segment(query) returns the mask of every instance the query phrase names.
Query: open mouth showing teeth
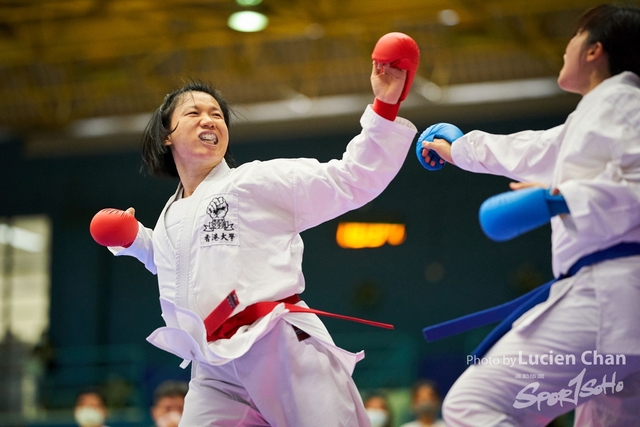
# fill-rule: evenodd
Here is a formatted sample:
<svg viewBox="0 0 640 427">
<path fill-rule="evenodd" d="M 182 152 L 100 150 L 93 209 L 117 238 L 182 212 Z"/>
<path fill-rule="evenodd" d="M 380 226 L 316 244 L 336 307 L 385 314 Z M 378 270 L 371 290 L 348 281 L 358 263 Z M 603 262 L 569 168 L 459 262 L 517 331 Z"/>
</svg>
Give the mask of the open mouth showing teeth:
<svg viewBox="0 0 640 427">
<path fill-rule="evenodd" d="M 214 145 L 217 144 L 218 140 L 217 136 L 214 134 L 202 134 L 198 137 L 204 142 L 214 144 Z"/>
</svg>

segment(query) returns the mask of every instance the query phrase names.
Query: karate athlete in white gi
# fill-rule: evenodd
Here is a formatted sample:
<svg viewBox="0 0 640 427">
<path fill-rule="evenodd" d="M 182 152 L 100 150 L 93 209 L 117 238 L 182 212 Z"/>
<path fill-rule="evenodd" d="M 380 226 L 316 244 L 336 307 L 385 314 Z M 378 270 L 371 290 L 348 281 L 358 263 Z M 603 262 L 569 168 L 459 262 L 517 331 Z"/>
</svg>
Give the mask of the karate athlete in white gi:
<svg viewBox="0 0 640 427">
<path fill-rule="evenodd" d="M 553 270 L 556 277 L 565 273 L 581 257 L 624 243 L 637 247 L 640 234 L 640 10 L 605 5 L 587 11 L 580 20 L 577 32 L 568 44 L 558 82 L 563 90 L 584 95 L 579 104 L 563 125 L 544 131 L 526 131 L 508 135 L 493 135 L 478 131 L 469 132 L 451 144 L 443 139 L 423 143 L 423 159 L 433 166 L 439 161 L 433 151 L 446 161 L 468 171 L 505 176 L 518 181 L 510 187 L 519 191 L 535 182 L 559 192 L 564 198 L 570 213 L 551 218 Z M 526 312 L 484 356 L 486 362 L 470 366 L 451 388 L 442 406 L 446 426 L 544 426 L 558 416 L 575 409 L 575 426 L 640 426 L 640 256 L 633 254 L 583 267 L 573 276 L 552 284 L 549 298 Z"/>
<path fill-rule="evenodd" d="M 361 119 L 362 131 L 348 145 L 342 159 L 321 163 L 314 159 L 283 159 L 256 161 L 232 168 L 227 161 L 229 108 L 218 92 L 204 84 L 191 83 L 167 96 L 151 120 L 143 138 L 143 159 L 153 174 L 179 177 L 180 185 L 163 210 L 153 231 L 140 225 L 134 241 L 126 248 L 111 248 L 114 253 L 136 257 L 158 276 L 162 314 L 167 326 L 154 331 L 147 341 L 193 364 L 192 374 L 180 427 L 227 426 L 350 427 L 371 425 L 351 375 L 356 363 L 364 353 L 353 354 L 337 347 L 317 315 L 291 312 L 278 302 L 263 312 L 250 312 L 257 303 L 282 301 L 306 307 L 296 296 L 304 291 L 305 283 L 301 268 L 303 248 L 300 232 L 357 208 L 377 197 L 397 174 L 416 135 L 416 128 L 406 120 L 395 116 L 410 84 L 409 70 L 374 61 L 371 81 L 376 103 L 367 107 Z M 248 319 L 231 324 L 228 318 L 242 312 Z M 417 69 L 418 53 L 416 44 L 411 60 Z M 214 328 L 206 324 L 213 317 Z"/>
</svg>

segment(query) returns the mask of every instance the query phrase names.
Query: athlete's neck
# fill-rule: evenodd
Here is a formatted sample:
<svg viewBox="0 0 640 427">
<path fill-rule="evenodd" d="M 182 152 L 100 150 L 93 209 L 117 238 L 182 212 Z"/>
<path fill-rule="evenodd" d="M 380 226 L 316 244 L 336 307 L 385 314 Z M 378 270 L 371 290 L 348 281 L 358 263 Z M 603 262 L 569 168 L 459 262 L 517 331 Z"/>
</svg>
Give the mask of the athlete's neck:
<svg viewBox="0 0 640 427">
<path fill-rule="evenodd" d="M 179 170 L 182 168 L 178 168 L 178 172 L 183 189 L 182 197 L 186 198 L 192 195 L 195 191 L 198 186 L 209 174 L 217 165 L 212 168 L 208 168 L 188 170 Z"/>
</svg>

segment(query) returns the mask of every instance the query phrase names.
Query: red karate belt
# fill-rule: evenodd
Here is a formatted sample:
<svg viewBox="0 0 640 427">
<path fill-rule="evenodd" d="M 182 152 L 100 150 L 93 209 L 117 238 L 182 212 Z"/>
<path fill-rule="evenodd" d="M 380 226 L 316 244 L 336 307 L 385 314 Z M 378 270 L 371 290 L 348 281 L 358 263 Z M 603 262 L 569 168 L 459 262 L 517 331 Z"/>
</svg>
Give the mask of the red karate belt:
<svg viewBox="0 0 640 427">
<path fill-rule="evenodd" d="M 204 323 L 207 333 L 207 341 L 210 342 L 225 338 L 227 339 L 232 337 L 240 327 L 254 323 L 258 319 L 267 315 L 279 304 L 284 303 L 286 309 L 293 313 L 308 313 L 341 319 L 365 324 L 388 329 L 394 329 L 393 325 L 347 316 L 322 311 L 294 305 L 301 301 L 298 295 L 294 295 L 278 301 L 260 302 L 248 306 L 242 311 L 230 317 L 230 315 L 240 302 L 235 291 L 233 291 L 204 319 Z"/>
</svg>

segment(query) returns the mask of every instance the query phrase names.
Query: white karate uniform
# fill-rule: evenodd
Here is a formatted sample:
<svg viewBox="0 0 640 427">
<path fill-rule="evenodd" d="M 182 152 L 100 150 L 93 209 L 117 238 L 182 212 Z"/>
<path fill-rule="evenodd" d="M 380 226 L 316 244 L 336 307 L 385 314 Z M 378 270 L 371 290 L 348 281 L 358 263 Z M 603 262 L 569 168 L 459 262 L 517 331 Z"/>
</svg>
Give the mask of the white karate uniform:
<svg viewBox="0 0 640 427">
<path fill-rule="evenodd" d="M 166 223 L 166 212 L 177 196 L 169 200 L 153 231 L 140 226 L 135 243 L 116 254 L 135 256 L 158 276 L 162 314 L 167 326 L 154 331 L 147 339 L 154 345 L 194 363 L 191 382 L 181 426 L 313 426 L 322 418 L 324 425 L 341 426 L 370 425 L 360 397 L 351 377 L 356 362 L 364 356 L 363 352 L 353 354 L 337 347 L 319 318 L 311 314 L 289 313 L 282 304 L 252 325 L 243 326 L 230 338 L 207 343 L 203 319 L 235 289 L 239 302 L 233 314 L 257 302 L 279 300 L 304 291 L 305 284 L 301 269 L 303 246 L 299 233 L 367 203 L 379 195 L 399 171 L 416 134 L 416 127 L 400 117 L 393 122 L 382 119 L 369 106 L 361 118 L 362 132 L 349 143 L 342 159 L 321 163 L 313 159 L 281 159 L 262 162 L 255 161 L 231 170 L 224 160 L 213 169 L 190 197 L 180 200 L 178 211 L 185 212 L 179 223 Z M 312 337 L 299 342 L 292 325 L 308 333 Z"/>
<path fill-rule="evenodd" d="M 640 255 L 602 262 L 582 269 L 573 277 L 556 282 L 547 301 L 534 307 L 515 322 L 512 329 L 485 355 L 486 363 L 469 367 L 451 389 L 442 407 L 447 426 L 541 426 L 577 406 L 575 426 L 640 426 Z M 576 109 L 563 125 L 544 131 L 526 131 L 508 135 L 493 135 L 477 131 L 470 132 L 452 144 L 452 157 L 455 164 L 465 170 L 505 176 L 518 181 L 540 182 L 552 188 L 558 188 L 572 213 L 551 218 L 553 269 L 556 276 L 566 272 L 580 257 L 625 242 L 640 242 L 640 77 L 628 71 L 607 79 L 583 97 Z M 615 372 L 617 382 L 623 380 L 623 390 L 596 395 L 585 390 L 577 401 L 544 400 L 539 407 L 528 399 L 544 391 L 551 393 L 575 389 L 584 368 L 583 383 L 593 378 L 600 385 L 604 375 L 610 382 Z M 564 361 L 564 355 L 575 355 L 576 364 L 533 364 L 527 355 L 558 356 Z M 593 358 L 593 350 L 600 354 L 625 355 L 627 364 L 607 365 Z M 538 383 L 536 388 L 522 389 L 533 383 Z M 584 353 L 587 364 L 580 363 Z"/>
</svg>

